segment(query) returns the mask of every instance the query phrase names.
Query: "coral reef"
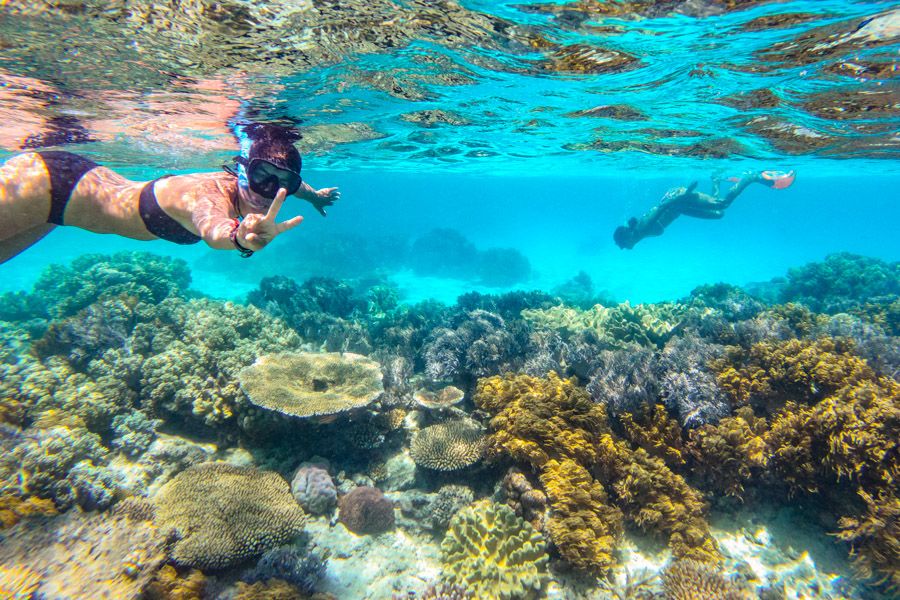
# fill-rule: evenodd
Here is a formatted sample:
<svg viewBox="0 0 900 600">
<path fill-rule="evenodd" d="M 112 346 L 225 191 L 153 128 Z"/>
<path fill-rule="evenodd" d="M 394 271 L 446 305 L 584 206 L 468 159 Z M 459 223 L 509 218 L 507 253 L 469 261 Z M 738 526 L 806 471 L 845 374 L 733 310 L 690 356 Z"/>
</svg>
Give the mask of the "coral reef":
<svg viewBox="0 0 900 600">
<path fill-rule="evenodd" d="M 149 418 L 143 413 L 136 410 L 128 414 L 121 414 L 114 417 L 112 421 L 112 428 L 114 436 L 111 442 L 112 448 L 119 449 L 126 455 L 133 458 L 138 457 L 146 451 L 156 438 L 156 429 L 162 424 L 162 420 Z"/>
<path fill-rule="evenodd" d="M 300 550 L 294 547 L 286 546 L 271 549 L 261 556 L 255 567 L 243 575 L 242 580 L 247 583 L 265 582 L 271 579 L 278 579 L 287 582 L 304 594 L 313 594 L 319 581 L 326 573 L 329 550 L 320 550 L 314 547 Z"/>
<path fill-rule="evenodd" d="M 675 414 L 683 427 L 690 428 L 713 423 L 730 414 L 731 407 L 726 394 L 718 387 L 715 373 L 709 367 L 710 363 L 724 354 L 724 347 L 706 342 L 692 334 L 671 339 L 656 357 L 655 369 L 659 383 L 659 395 L 670 412 Z"/>
<path fill-rule="evenodd" d="M 331 415 L 366 406 L 376 399 L 383 391 L 381 370 L 378 364 L 362 356 L 348 353 L 281 353 L 259 357 L 253 365 L 241 371 L 239 375 L 241 386 L 255 405 L 292 416 L 303 417 Z"/>
<path fill-rule="evenodd" d="M 295 472 L 291 482 L 291 491 L 295 499 L 306 512 L 315 515 L 328 514 L 337 504 L 337 490 L 333 481 L 327 470 L 318 464 L 312 463 L 302 463 Z"/>
<path fill-rule="evenodd" d="M 0 598 L 31 600 L 40 586 L 41 578 L 40 574 L 25 566 L 18 566 L 12 567 L 0 566 Z"/>
<path fill-rule="evenodd" d="M 206 586 L 206 578 L 202 572 L 194 569 L 181 574 L 171 565 L 164 565 L 156 574 L 143 591 L 143 599 L 148 600 L 197 600 L 203 597 Z"/>
<path fill-rule="evenodd" d="M 705 563 L 687 559 L 682 559 L 674 562 L 667 567 L 663 574 L 663 587 L 666 600 L 750 600 L 756 597 L 748 588 L 727 577 L 715 568 Z"/>
<path fill-rule="evenodd" d="M 448 584 L 465 586 L 476 598 L 496 598 L 504 600 L 536 597 L 549 579 L 545 571 L 548 559 L 542 537 L 528 523 L 517 517 L 509 506 L 480 502 L 458 512 L 451 521 L 447 534 L 441 544 L 444 578 Z"/>
<path fill-rule="evenodd" d="M 896 298 L 900 293 L 900 262 L 887 263 L 881 260 L 848 253 L 829 254 L 822 263 L 811 263 L 806 266 L 789 270 L 787 281 L 780 293 L 780 302 L 801 302 L 815 312 L 837 313 L 880 297 Z"/>
<path fill-rule="evenodd" d="M 615 416 L 624 412 L 637 413 L 653 406 L 658 400 L 661 392 L 659 382 L 656 376 L 656 356 L 654 352 L 640 348 L 616 351 L 604 350 L 598 353 L 595 359 L 597 366 L 593 372 L 587 389 L 594 401 L 605 405 L 610 415 Z"/>
<path fill-rule="evenodd" d="M 417 390 L 414 395 L 415 400 L 418 405 L 431 410 L 439 410 L 453 406 L 460 402 L 464 396 L 464 392 L 458 388 L 451 386 L 446 386 L 435 392 L 430 390 L 424 389 Z"/>
<path fill-rule="evenodd" d="M 619 420 L 624 437 L 633 445 L 643 449 L 650 455 L 661 459 L 671 468 L 677 468 L 685 463 L 686 451 L 682 442 L 681 425 L 669 416 L 664 406 L 657 404 L 651 408 L 647 408 L 636 414 L 628 413 L 619 414 Z"/>
<path fill-rule="evenodd" d="M 524 519 L 539 531 L 543 530 L 544 521 L 548 507 L 548 498 L 543 491 L 535 487 L 519 469 L 513 467 L 508 470 L 502 482 L 502 488 L 507 504 L 515 511 L 516 515 Z"/>
<path fill-rule="evenodd" d="M 275 473 L 220 463 L 205 463 L 184 470 L 163 486 L 154 498 L 159 526 L 166 531 L 174 531 L 177 537 L 171 555 L 176 564 L 203 569 L 221 569 L 262 553 L 289 540 L 302 532 L 306 517 L 291 495 L 287 482 Z"/>
<path fill-rule="evenodd" d="M 840 519 L 838 537 L 851 544 L 855 570 L 864 578 L 876 578 L 879 584 L 885 584 L 889 590 L 900 590 L 900 531 L 900 500 L 895 493 L 882 492 L 875 497 L 860 489 L 859 493 L 867 508 L 861 517 L 844 517 Z"/>
<path fill-rule="evenodd" d="M 689 452 L 693 458 L 692 473 L 701 478 L 706 489 L 741 498 L 744 490 L 743 485 L 768 465 L 768 449 L 766 443 L 767 424 L 765 419 L 755 417 L 751 407 L 743 407 L 737 410 L 734 417 L 726 417 L 715 425 L 704 425 L 690 432 Z"/>
<path fill-rule="evenodd" d="M 137 598 L 166 559 L 166 537 L 149 521 L 123 513 L 84 513 L 76 509 L 58 517 L 34 519 L 24 521 L 5 531 L 3 542 L 0 546 L 0 566 L 5 569 L 21 570 L 25 565 L 40 576 L 39 588 L 33 590 L 35 598 Z"/>
<path fill-rule="evenodd" d="M 423 428 L 418 431 L 411 441 L 410 454 L 417 465 L 439 471 L 453 471 L 465 468 L 479 461 L 485 449 L 486 441 L 483 430 L 478 423 L 470 420 L 454 420 Z"/>
<path fill-rule="evenodd" d="M 376 488 L 364 486 L 355 488 L 347 494 L 341 497 L 339 504 L 339 519 L 351 532 L 362 535 L 382 533 L 394 527 L 395 520 L 393 503 L 385 497 L 381 491 Z"/>
</svg>

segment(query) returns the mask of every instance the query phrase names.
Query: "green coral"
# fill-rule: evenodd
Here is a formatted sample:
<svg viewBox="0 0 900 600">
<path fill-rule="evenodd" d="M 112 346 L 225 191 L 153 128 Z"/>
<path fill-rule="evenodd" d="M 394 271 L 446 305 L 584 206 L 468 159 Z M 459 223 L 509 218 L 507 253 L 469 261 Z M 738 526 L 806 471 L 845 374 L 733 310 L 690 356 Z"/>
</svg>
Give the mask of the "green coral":
<svg viewBox="0 0 900 600">
<path fill-rule="evenodd" d="M 305 524 L 305 514 L 291 494 L 289 484 L 277 473 L 219 463 L 204 463 L 184 470 L 163 486 L 154 499 L 159 526 L 165 531 L 173 531 L 177 538 L 172 550 L 172 558 L 179 565 L 204 569 L 220 569 L 236 564 L 287 542 L 301 533 Z"/>
<path fill-rule="evenodd" d="M 545 309 L 524 309 L 521 314 L 522 318 L 537 328 L 556 331 L 565 337 L 569 337 L 589 333 L 595 336 L 601 344 L 611 348 L 624 348 L 631 344 L 662 347 L 688 315 L 691 309 L 679 304 L 664 303 L 648 305 L 640 304 L 633 306 L 626 302 L 617 306 L 609 307 L 598 304 L 587 310 L 563 306 L 558 306 Z"/>
<path fill-rule="evenodd" d="M 507 506 L 482 501 L 459 511 L 454 516 L 441 546 L 444 579 L 450 584 L 464 586 L 478 598 L 493 598 L 504 600 L 537 598 L 548 580 L 546 569 L 548 558 L 542 536 L 529 524 L 520 518 Z"/>
</svg>

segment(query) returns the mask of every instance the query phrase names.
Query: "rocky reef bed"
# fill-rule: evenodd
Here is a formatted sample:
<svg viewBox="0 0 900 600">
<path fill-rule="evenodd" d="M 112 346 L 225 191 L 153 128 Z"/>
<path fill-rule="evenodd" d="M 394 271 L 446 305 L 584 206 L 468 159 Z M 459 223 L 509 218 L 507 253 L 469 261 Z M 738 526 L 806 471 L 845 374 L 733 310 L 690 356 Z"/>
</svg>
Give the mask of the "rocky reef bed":
<svg viewBox="0 0 900 600">
<path fill-rule="evenodd" d="M 453 307 L 433 302 L 402 304 L 386 281 L 266 279 L 244 305 L 195 296 L 185 263 L 148 254 L 92 255 L 47 271 L 30 291 L 3 295 L 0 314 L 0 596 L 22 598 L 512 598 L 888 598 L 900 585 L 898 433 L 900 429 L 900 265 L 843 253 L 792 271 L 784 278 L 746 289 L 721 284 L 701 287 L 677 302 L 633 306 L 596 298 L 584 275 L 555 291 L 461 296 Z"/>
</svg>

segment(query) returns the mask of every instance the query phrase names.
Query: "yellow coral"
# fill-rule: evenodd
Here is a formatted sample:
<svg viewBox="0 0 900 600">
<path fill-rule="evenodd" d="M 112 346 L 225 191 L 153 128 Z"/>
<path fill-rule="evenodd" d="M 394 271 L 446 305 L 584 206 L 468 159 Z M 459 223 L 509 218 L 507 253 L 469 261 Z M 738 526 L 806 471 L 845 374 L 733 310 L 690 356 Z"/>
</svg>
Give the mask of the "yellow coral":
<svg viewBox="0 0 900 600">
<path fill-rule="evenodd" d="M 545 379 L 518 374 L 479 379 L 473 401 L 481 408 L 497 413 L 490 423 L 493 433 L 489 441 L 489 451 L 495 454 L 504 453 L 539 468 L 549 460 L 570 458 L 582 464 L 589 464 L 596 459 L 599 436 L 608 430 L 605 408 L 592 402 L 587 392 L 576 385 L 574 379 L 563 379 L 551 372 Z"/>
<path fill-rule="evenodd" d="M 900 589 L 900 499 L 892 493 L 884 492 L 875 497 L 861 490 L 860 494 L 867 507 L 866 514 L 861 517 L 845 517 L 839 520 L 841 531 L 837 534 L 839 538 L 852 544 L 854 559 L 854 568 L 864 578 L 878 577 L 880 583 L 895 591 Z"/>
<path fill-rule="evenodd" d="M 765 405 L 771 403 L 782 404 L 787 400 L 815 401 L 843 387 L 874 378 L 874 373 L 864 360 L 849 353 L 852 344 L 827 338 L 814 341 L 792 340 L 758 343 L 753 345 L 748 352 L 741 348 L 732 348 L 725 358 L 712 362 L 720 387 L 728 393 L 737 404 L 755 403 Z"/>
<path fill-rule="evenodd" d="M 191 570 L 181 575 L 172 565 L 165 565 L 156 574 L 154 578 L 143 591 L 143 597 L 147 600 L 198 600 L 202 597 L 206 582 L 206 578 L 200 570 Z"/>
<path fill-rule="evenodd" d="M 5 494 L 0 497 L 0 528 L 9 527 L 20 521 L 22 519 L 31 516 L 48 515 L 46 516 L 58 514 L 53 500 L 33 497 L 28 497 L 24 498 L 9 494 Z"/>
<path fill-rule="evenodd" d="M 305 600 L 307 597 L 300 592 L 296 587 L 285 581 L 280 579 L 271 579 L 264 582 L 258 582 L 250 584 L 242 582 L 237 583 L 237 593 L 234 600 Z"/>
<path fill-rule="evenodd" d="M 754 473 L 766 467 L 768 460 L 766 443 L 764 438 L 767 427 L 765 419 L 755 417 L 751 407 L 741 407 L 734 417 L 723 418 L 716 426 L 708 424 L 690 432 L 689 450 L 695 459 L 693 472 L 702 478 L 708 488 L 723 492 L 728 495 L 740 498 L 744 490 L 743 483 L 751 478 Z"/>
<path fill-rule="evenodd" d="M 551 513 L 544 529 L 563 557 L 576 568 L 588 571 L 604 572 L 614 564 L 613 551 L 623 532 L 623 517 L 619 510 L 609 505 L 608 496 L 603 486 L 591 476 L 585 468 L 570 459 L 560 461 L 552 460 L 545 464 L 540 480 L 550 500 Z"/>
<path fill-rule="evenodd" d="M 648 410 L 641 414 L 624 413 L 619 416 L 626 438 L 633 444 L 644 449 L 648 454 L 658 457 L 671 467 L 677 467 L 685 464 L 685 458 L 686 452 L 682 442 L 681 433 L 682 429 L 678 422 L 669 416 L 664 406 L 657 403 L 653 408 Z"/>
<path fill-rule="evenodd" d="M 12 566 L 0 565 L 0 599 L 25 599 L 32 598 L 37 591 L 41 582 L 41 578 L 40 574 L 26 566 Z"/>
</svg>

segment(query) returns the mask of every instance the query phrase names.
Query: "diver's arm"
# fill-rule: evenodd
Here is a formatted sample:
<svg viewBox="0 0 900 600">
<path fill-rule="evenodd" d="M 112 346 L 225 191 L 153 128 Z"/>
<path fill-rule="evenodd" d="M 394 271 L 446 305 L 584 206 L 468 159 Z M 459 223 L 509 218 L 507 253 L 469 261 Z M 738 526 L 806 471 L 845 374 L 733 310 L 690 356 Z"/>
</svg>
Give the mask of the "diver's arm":
<svg viewBox="0 0 900 600">
<path fill-rule="evenodd" d="M 317 190 L 311 187 L 307 182 L 303 181 L 300 187 L 294 195 L 311 203 L 322 216 L 326 216 L 325 208 L 334 204 L 334 202 L 340 199 L 340 193 L 337 187 L 325 188 Z"/>
<path fill-rule="evenodd" d="M 213 249 L 228 250 L 237 249 L 231 238 L 231 234 L 239 222 L 232 217 L 228 208 L 211 198 L 202 198 L 195 204 L 192 216 L 193 223 L 198 233 L 205 243 Z"/>
</svg>

